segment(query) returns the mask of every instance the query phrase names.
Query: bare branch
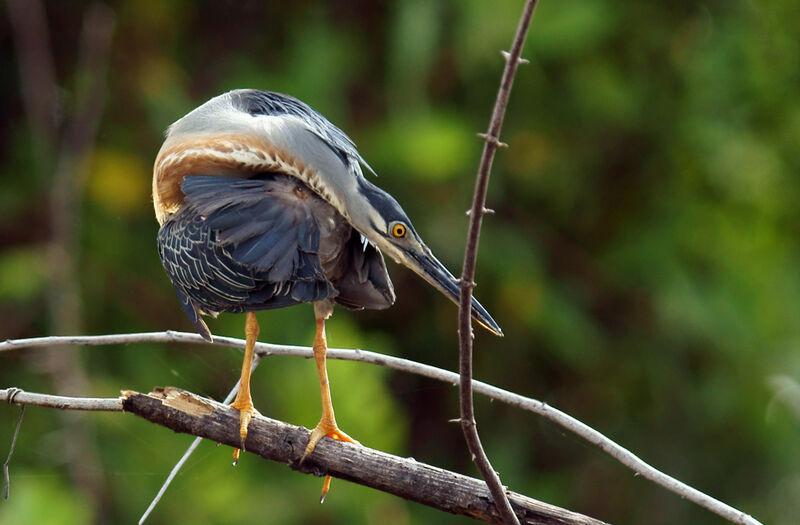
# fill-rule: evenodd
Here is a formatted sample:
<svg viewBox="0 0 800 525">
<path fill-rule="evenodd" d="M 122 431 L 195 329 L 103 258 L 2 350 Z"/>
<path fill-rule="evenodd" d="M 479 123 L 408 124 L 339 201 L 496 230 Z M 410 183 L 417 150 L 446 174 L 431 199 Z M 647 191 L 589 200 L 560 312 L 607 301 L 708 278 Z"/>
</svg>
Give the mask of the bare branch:
<svg viewBox="0 0 800 525">
<path fill-rule="evenodd" d="M 418 462 L 412 458 L 402 458 L 364 447 L 330 439 L 323 439 L 315 449 L 314 454 L 300 464 L 299 459 L 311 434 L 308 429 L 257 415 L 251 420 L 246 445 L 247 452 L 288 465 L 299 472 L 321 476 L 330 475 L 392 494 L 451 513 L 464 515 L 492 523 L 497 522 L 500 517 L 483 483 L 479 480 Z M 11 399 L 11 403 L 66 409 L 129 412 L 176 432 L 186 433 L 235 447 L 240 445 L 238 411 L 227 405 L 172 387 L 158 388 L 148 395 L 126 390 L 120 398 L 71 398 L 24 392 L 13 388 L 0 390 L 0 401 Z M 517 494 L 510 493 L 513 506 L 525 524 L 604 525 L 601 521 Z"/>
<path fill-rule="evenodd" d="M 392 494 L 448 512 L 467 516 L 493 523 L 498 521 L 500 517 L 483 483 L 476 479 L 418 462 L 411 458 L 402 458 L 364 447 L 329 439 L 323 439 L 310 457 L 300 465 L 299 459 L 310 436 L 310 430 L 256 415 L 250 423 L 246 446 L 247 451 L 267 459 L 288 464 L 292 469 L 320 476 L 330 475 Z M 158 389 L 148 395 L 131 392 L 123 393 L 124 409 L 148 420 L 176 431 L 199 436 L 234 447 L 240 444 L 238 411 L 228 406 L 175 388 Z M 513 505 L 526 524 L 590 524 L 601 525 L 600 521 L 516 494 L 511 494 Z"/>
<path fill-rule="evenodd" d="M 484 140 L 484 147 L 478 168 L 469 223 L 467 239 L 460 284 L 459 319 L 459 349 L 461 427 L 473 459 L 496 501 L 501 502 L 505 499 L 503 487 L 498 475 L 492 467 L 482 447 L 475 421 L 472 391 L 472 342 L 471 307 L 473 286 L 481 223 L 485 205 L 492 162 L 497 148 L 507 146 L 499 141 L 499 137 L 514 78 L 520 62 L 521 53 L 536 4 L 536 0 L 526 0 L 513 41 L 510 53 L 504 55 L 506 62 L 487 133 L 481 136 Z M 519 523 L 506 499 L 504 504 L 500 502 L 503 521 L 507 524 Z"/>
<path fill-rule="evenodd" d="M 71 397 L 37 393 L 26 392 L 17 388 L 8 388 L 6 389 L 0 389 L 0 402 L 4 401 L 10 404 L 23 405 L 30 405 L 65 410 L 119 412 L 123 411 L 121 400 L 116 398 L 99 398 Z"/>
<path fill-rule="evenodd" d="M 545 403 L 478 381 L 472 381 L 473 391 L 493 399 L 533 413 L 547 419 L 598 447 L 642 477 L 734 523 L 750 525 L 761 525 L 756 519 L 656 469 L 625 448 L 579 420 Z M 0 341 L 0 352 L 58 344 L 92 346 L 148 342 L 153 343 L 184 343 L 203 344 L 243 349 L 246 342 L 242 339 L 215 336 L 213 343 L 208 343 L 197 334 L 182 332 L 155 332 L 90 336 L 56 336 Z M 458 374 L 431 366 L 366 350 L 329 348 L 327 354 L 328 358 L 369 363 L 419 375 L 456 386 L 460 383 Z M 291 356 L 309 359 L 313 357 L 312 347 L 256 343 L 256 356 Z M 4 400 L 3 390 L 0 390 L 0 401 Z"/>
</svg>

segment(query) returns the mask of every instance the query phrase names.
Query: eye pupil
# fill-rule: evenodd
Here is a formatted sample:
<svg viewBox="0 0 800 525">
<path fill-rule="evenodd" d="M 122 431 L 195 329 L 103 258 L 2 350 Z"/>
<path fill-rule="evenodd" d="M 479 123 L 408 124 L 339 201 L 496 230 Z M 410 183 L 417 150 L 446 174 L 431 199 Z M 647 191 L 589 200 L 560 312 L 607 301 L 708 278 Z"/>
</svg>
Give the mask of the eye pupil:
<svg viewBox="0 0 800 525">
<path fill-rule="evenodd" d="M 400 224 L 396 224 L 393 228 L 393 233 L 395 237 L 402 237 L 406 234 L 406 230 L 404 226 Z"/>
</svg>

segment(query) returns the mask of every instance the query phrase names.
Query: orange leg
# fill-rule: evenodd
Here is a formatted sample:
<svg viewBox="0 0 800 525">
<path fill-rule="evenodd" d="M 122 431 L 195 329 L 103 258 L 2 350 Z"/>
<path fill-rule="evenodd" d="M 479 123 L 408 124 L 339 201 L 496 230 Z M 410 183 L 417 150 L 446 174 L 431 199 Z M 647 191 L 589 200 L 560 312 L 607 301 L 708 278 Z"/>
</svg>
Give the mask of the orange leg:
<svg viewBox="0 0 800 525">
<path fill-rule="evenodd" d="M 256 316 L 254 312 L 247 312 L 245 325 L 246 345 L 242 368 L 240 383 L 236 398 L 231 406 L 240 411 L 240 427 L 241 449 L 245 449 L 245 443 L 248 431 L 249 423 L 253 415 L 257 413 L 253 405 L 250 390 L 250 381 L 253 358 L 254 358 L 254 346 L 260 330 Z M 240 449 L 238 448 L 233 452 L 234 464 L 238 463 L 240 453 Z"/>
<path fill-rule="evenodd" d="M 326 360 L 327 344 L 325 335 L 324 318 L 316 318 L 316 334 L 313 348 L 315 360 L 319 377 L 322 405 L 322 415 L 319 422 L 312 432 L 309 442 L 301 459 L 301 463 L 311 454 L 319 441 L 325 436 L 335 439 L 357 444 L 359 443 L 350 437 L 339 429 L 336 423 L 332 402 L 326 366 Z M 321 500 L 324 500 L 330 486 L 330 475 L 324 482 Z"/>
</svg>

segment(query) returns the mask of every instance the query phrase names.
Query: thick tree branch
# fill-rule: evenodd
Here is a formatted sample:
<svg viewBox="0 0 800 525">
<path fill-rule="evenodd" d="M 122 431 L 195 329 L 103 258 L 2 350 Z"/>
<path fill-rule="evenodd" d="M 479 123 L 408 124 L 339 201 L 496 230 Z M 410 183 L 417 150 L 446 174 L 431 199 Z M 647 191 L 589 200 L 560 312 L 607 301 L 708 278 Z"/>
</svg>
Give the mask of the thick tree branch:
<svg viewBox="0 0 800 525">
<path fill-rule="evenodd" d="M 285 463 L 295 470 L 320 476 L 330 475 L 370 487 L 448 512 L 467 516 L 492 523 L 498 522 L 500 517 L 484 484 L 479 480 L 422 463 L 410 458 L 402 458 L 367 448 L 324 438 L 304 464 L 297 463 L 311 434 L 308 429 L 257 415 L 250 423 L 245 450 L 269 460 Z M 118 399 L 67 398 L 22 392 L 15 389 L 0 390 L 0 402 L 13 396 L 12 403 L 37 405 L 60 408 L 88 410 L 126 411 L 177 432 L 190 434 L 235 447 L 240 444 L 238 411 L 229 406 L 176 388 L 157 388 L 148 395 L 126 390 Z M 525 524 L 602 525 L 603 522 L 517 494 L 509 493 L 515 511 Z"/>
<path fill-rule="evenodd" d="M 482 447 L 474 417 L 472 377 L 472 334 L 471 306 L 481 222 L 484 213 L 491 167 L 497 147 L 502 145 L 499 137 L 516 71 L 521 61 L 521 53 L 536 4 L 536 0 L 526 0 L 510 51 L 503 54 L 506 62 L 487 133 L 482 135 L 484 146 L 478 168 L 468 229 L 467 240 L 460 282 L 459 321 L 459 352 L 461 424 L 465 439 L 474 461 L 495 499 L 500 502 L 503 498 L 504 489 L 498 475 L 491 465 Z M 501 513 L 506 524 L 516 524 L 517 520 L 508 504 L 501 504 Z"/>
<path fill-rule="evenodd" d="M 473 391 L 493 399 L 530 412 L 545 418 L 593 444 L 642 477 L 734 523 L 749 525 L 761 525 L 758 520 L 656 469 L 625 448 L 579 420 L 545 403 L 478 381 L 472 381 Z M 19 349 L 50 346 L 55 344 L 92 346 L 148 342 L 205 344 L 243 349 L 245 345 L 245 340 L 226 337 L 215 337 L 213 343 L 208 343 L 197 334 L 183 332 L 155 332 L 90 336 L 56 336 L 0 341 L 0 353 Z M 453 385 L 459 385 L 459 374 L 400 358 L 363 350 L 329 348 L 327 354 L 329 358 L 369 363 L 423 376 Z M 313 358 L 313 350 L 309 347 L 256 343 L 256 356 L 289 356 Z M 4 391 L 0 389 L 0 401 L 5 400 Z"/>
</svg>

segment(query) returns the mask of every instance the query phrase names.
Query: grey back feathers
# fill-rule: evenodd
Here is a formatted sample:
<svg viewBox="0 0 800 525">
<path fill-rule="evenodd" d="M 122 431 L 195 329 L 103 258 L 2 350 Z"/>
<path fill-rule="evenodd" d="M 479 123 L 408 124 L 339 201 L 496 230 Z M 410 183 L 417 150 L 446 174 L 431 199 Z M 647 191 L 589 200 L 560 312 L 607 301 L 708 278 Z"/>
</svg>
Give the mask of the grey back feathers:
<svg viewBox="0 0 800 525">
<path fill-rule="evenodd" d="M 347 218 L 350 211 L 364 204 L 357 193 L 359 179 L 363 180 L 361 165 L 368 166 L 347 135 L 306 104 L 292 97 L 274 92 L 251 90 L 236 90 L 213 98 L 178 120 L 169 128 L 164 148 L 188 137 L 208 137 L 211 141 L 216 137 L 239 137 L 267 145 L 290 169 L 274 169 L 268 171 L 281 171 L 297 177 Z M 294 161 L 300 161 L 301 166 L 295 165 Z M 362 231 L 368 237 L 370 232 Z M 353 224 L 360 229 L 361 224 Z"/>
<path fill-rule="evenodd" d="M 282 115 L 296 117 L 300 119 L 308 126 L 309 132 L 314 134 L 323 139 L 323 143 L 328 147 L 346 163 L 354 162 L 369 167 L 366 162 L 357 151 L 354 143 L 346 134 L 315 110 L 303 102 L 293 97 L 280 93 L 249 89 L 242 89 L 229 92 L 230 99 L 233 106 L 253 116 L 278 116 Z"/>
</svg>

